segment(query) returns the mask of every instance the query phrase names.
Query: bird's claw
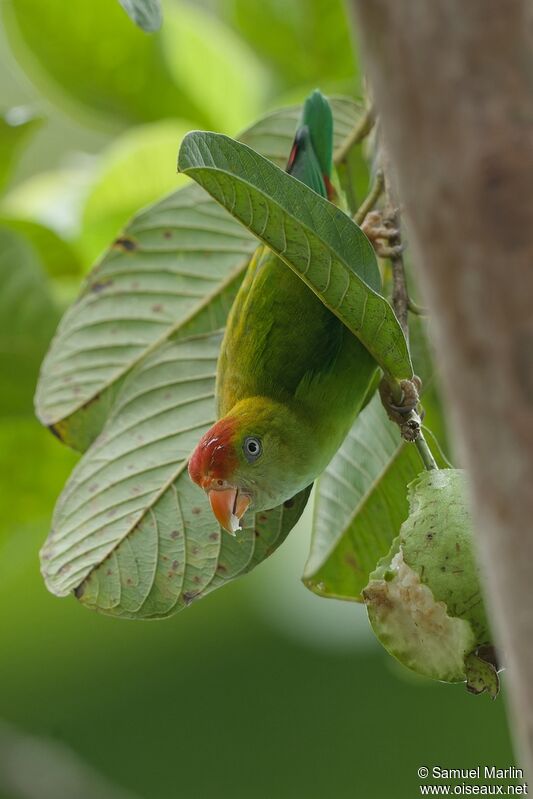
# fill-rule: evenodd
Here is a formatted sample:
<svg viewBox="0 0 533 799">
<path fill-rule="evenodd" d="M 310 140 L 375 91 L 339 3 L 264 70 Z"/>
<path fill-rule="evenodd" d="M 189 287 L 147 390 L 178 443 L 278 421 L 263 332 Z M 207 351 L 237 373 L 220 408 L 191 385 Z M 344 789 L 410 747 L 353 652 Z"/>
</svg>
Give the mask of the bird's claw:
<svg viewBox="0 0 533 799">
<path fill-rule="evenodd" d="M 418 402 L 410 403 L 401 406 L 391 403 L 387 406 L 393 411 L 401 416 L 408 416 L 412 411 L 416 410 Z"/>
<path fill-rule="evenodd" d="M 399 426 L 403 438 L 408 441 L 415 441 L 420 431 L 421 419 L 418 413 L 419 397 L 421 386 L 420 378 L 415 375 L 409 380 L 400 381 L 401 395 L 400 404 L 394 401 L 392 390 L 387 380 L 383 379 L 379 388 L 381 399 L 389 418 Z"/>
<path fill-rule="evenodd" d="M 400 231 L 392 217 L 379 210 L 373 210 L 367 214 L 361 226 L 361 228 L 367 237 L 371 242 L 378 256 L 382 258 L 390 258 L 399 257 L 403 251 L 403 245 L 396 243 L 400 237 Z"/>
</svg>

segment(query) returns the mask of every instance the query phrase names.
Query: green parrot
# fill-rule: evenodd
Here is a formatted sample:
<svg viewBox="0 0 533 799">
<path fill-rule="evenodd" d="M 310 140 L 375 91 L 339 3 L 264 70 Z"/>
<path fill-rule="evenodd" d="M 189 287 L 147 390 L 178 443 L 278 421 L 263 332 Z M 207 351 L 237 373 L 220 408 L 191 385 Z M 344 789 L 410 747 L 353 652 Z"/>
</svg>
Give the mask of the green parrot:
<svg viewBox="0 0 533 799">
<path fill-rule="evenodd" d="M 219 358 L 216 389 L 218 420 L 200 440 L 189 462 L 189 473 L 192 480 L 207 492 L 213 512 L 222 527 L 234 535 L 240 527 L 240 519 L 249 507 L 256 511 L 270 509 L 284 502 L 312 483 L 326 467 L 347 434 L 361 408 L 377 368 L 376 362 L 360 342 L 293 271 L 265 246 L 260 245 L 254 254 L 229 316 Z M 331 181 L 333 165 L 333 121 L 330 106 L 322 94 L 316 90 L 306 101 L 287 165 L 287 171 L 322 196 L 333 200 L 335 193 Z"/>
</svg>

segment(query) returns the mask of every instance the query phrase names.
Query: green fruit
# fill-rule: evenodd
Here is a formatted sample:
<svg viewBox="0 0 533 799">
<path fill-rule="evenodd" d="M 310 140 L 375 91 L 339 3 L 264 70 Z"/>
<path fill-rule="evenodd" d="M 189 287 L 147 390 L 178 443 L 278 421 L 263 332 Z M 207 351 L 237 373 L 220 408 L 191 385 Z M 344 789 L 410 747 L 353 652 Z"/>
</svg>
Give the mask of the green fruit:
<svg viewBox="0 0 533 799">
<path fill-rule="evenodd" d="M 491 645 L 491 636 L 484 608 L 477 563 L 473 552 L 471 524 L 465 475 L 461 470 L 446 469 L 425 472 L 409 485 L 410 513 L 386 557 L 380 561 L 363 593 L 371 625 L 377 637 L 388 651 L 407 667 L 427 677 L 448 682 L 466 681 L 468 689 L 476 693 L 487 691 L 494 697 L 498 691 L 498 678 Z"/>
</svg>

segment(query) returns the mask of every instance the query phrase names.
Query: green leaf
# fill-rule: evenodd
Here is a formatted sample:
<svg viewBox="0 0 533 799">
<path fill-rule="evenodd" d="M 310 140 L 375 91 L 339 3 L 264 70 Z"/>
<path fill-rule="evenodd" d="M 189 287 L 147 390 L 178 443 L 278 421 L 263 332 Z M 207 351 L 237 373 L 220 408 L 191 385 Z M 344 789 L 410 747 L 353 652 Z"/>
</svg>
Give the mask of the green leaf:
<svg viewBox="0 0 533 799">
<path fill-rule="evenodd" d="M 293 502 L 256 517 L 250 512 L 243 521 L 243 530 L 234 538 L 218 528 L 205 494 L 187 477 L 187 460 L 199 438 L 214 420 L 214 380 L 221 334 L 203 334 L 168 343 L 146 358 L 126 381 L 102 434 L 76 467 L 59 500 L 54 515 L 52 532 L 42 552 L 42 570 L 49 590 L 61 596 L 74 590 L 79 599 L 90 607 L 114 615 L 138 618 L 162 617 L 178 611 L 197 598 L 252 568 L 281 543 L 303 510 L 309 491 L 302 492 Z"/>
<path fill-rule="evenodd" d="M 361 592 L 378 560 L 386 554 L 408 513 L 407 486 L 420 472 L 423 466 L 415 446 L 401 439 L 396 425 L 387 418 L 379 397 L 375 396 L 359 416 L 341 447 L 318 482 L 315 498 L 312 542 L 309 557 L 304 570 L 303 581 L 308 588 L 319 595 L 362 602 Z M 440 465 L 444 465 L 438 453 L 432 450 Z"/>
<path fill-rule="evenodd" d="M 36 410 L 41 421 L 52 428 L 65 443 L 83 452 L 101 430 L 123 378 L 150 351 L 169 339 L 222 327 L 254 246 L 225 215 L 206 201 L 200 192 L 188 188 L 163 201 L 149 211 L 138 216 L 90 275 L 79 299 L 65 314 L 43 364 L 36 394 Z"/>
<path fill-rule="evenodd" d="M 173 194 L 137 215 L 89 276 L 79 298 L 63 319 L 42 368 L 36 399 L 37 414 L 42 422 L 53 427 L 66 443 L 84 451 L 101 430 L 120 385 L 126 374 L 150 351 L 168 339 L 208 331 L 222 327 L 251 255 L 258 242 L 197 186 L 190 186 Z M 243 138 L 281 165 L 286 161 L 299 116 L 300 108 L 288 108 L 270 115 L 243 133 Z M 350 100 L 336 99 L 332 101 L 336 128 L 335 143 L 337 150 L 357 123 L 358 109 Z"/>
<path fill-rule="evenodd" d="M 0 224 L 0 373 L 5 376 L 0 397 L 0 415 L 16 416 L 33 413 L 32 398 L 38 368 L 59 316 L 59 312 L 54 303 L 36 251 L 20 234 Z"/>
<path fill-rule="evenodd" d="M 248 147 L 223 135 L 196 131 L 188 134 L 181 146 L 178 164 L 180 170 L 194 179 L 237 219 L 287 263 L 362 342 L 384 370 L 394 378 L 408 378 L 413 374 L 405 337 L 390 305 L 379 293 L 380 279 L 374 250 L 365 235 L 347 215 L 303 184 Z"/>
<path fill-rule="evenodd" d="M 119 0 L 120 4 L 129 16 L 140 28 L 146 32 L 153 32 L 159 29 L 162 23 L 162 14 L 159 0 Z"/>
<path fill-rule="evenodd" d="M 8 181 L 15 162 L 28 135 L 36 130 L 42 122 L 42 118 L 34 115 L 31 109 L 22 106 L 12 108 L 0 115 L 0 190 L 2 190 Z"/>
</svg>

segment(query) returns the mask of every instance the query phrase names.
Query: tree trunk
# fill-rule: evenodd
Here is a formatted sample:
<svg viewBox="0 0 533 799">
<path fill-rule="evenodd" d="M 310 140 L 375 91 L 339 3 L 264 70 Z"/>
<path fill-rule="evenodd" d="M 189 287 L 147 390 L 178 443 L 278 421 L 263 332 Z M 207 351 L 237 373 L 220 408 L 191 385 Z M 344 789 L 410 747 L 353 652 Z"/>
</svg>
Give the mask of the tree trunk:
<svg viewBox="0 0 533 799">
<path fill-rule="evenodd" d="M 377 108 L 405 212 L 411 248 L 424 297 L 434 321 L 436 346 L 455 440 L 463 463 L 471 475 L 478 546 L 486 578 L 486 592 L 500 653 L 508 668 L 506 679 L 518 751 L 528 772 L 533 777 L 533 62 L 531 2 L 519 0 L 350 0 Z"/>
</svg>

